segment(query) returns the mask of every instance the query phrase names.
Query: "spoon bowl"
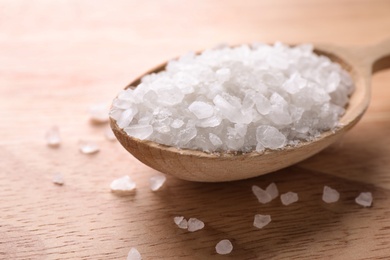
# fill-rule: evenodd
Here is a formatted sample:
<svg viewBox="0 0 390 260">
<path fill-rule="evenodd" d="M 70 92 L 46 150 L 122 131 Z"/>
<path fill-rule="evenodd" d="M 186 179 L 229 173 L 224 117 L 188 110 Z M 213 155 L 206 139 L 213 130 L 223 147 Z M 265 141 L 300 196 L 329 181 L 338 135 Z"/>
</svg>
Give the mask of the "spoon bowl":
<svg viewBox="0 0 390 260">
<path fill-rule="evenodd" d="M 196 150 L 182 149 L 164 145 L 151 141 L 138 139 L 130 136 L 119 127 L 114 119 L 110 119 L 111 127 L 115 135 L 124 148 L 143 163 L 161 172 L 186 180 L 204 182 L 216 182 L 240 180 L 254 177 L 278 170 L 297 163 L 319 152 L 334 142 L 359 121 L 368 107 L 370 99 L 370 84 L 372 73 L 382 69 L 390 67 L 390 39 L 374 46 L 348 48 L 336 46 L 316 44 L 314 51 L 318 54 L 327 56 L 333 61 L 338 63 L 351 74 L 355 85 L 355 89 L 351 96 L 345 114 L 339 119 L 340 127 L 334 130 L 323 132 L 319 137 L 312 141 L 301 142 L 295 146 L 290 146 L 277 150 L 266 150 L 262 153 L 252 152 L 239 154 L 223 153 L 208 153 Z M 137 85 L 144 75 L 164 70 L 167 62 L 141 75 L 129 84 L 126 88 Z"/>
</svg>

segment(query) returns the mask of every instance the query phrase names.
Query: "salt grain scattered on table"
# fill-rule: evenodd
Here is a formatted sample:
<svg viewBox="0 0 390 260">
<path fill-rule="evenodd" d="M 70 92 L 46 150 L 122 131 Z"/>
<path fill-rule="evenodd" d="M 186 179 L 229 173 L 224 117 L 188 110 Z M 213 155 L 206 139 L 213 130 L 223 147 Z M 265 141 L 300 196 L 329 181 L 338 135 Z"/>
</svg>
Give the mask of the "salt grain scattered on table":
<svg viewBox="0 0 390 260">
<path fill-rule="evenodd" d="M 99 152 L 100 149 L 97 143 L 89 141 L 81 141 L 79 144 L 79 148 L 81 153 L 86 154 L 94 154 L 98 152 Z"/>
<path fill-rule="evenodd" d="M 120 178 L 114 180 L 110 185 L 111 190 L 114 192 L 128 192 L 133 191 L 136 187 L 136 183 L 127 175 Z"/>
<path fill-rule="evenodd" d="M 264 204 L 270 202 L 272 199 L 271 195 L 267 192 L 259 187 L 255 185 L 252 186 L 252 191 L 253 193 L 257 198 L 260 203 Z"/>
<path fill-rule="evenodd" d="M 157 176 L 152 176 L 150 179 L 150 188 L 152 191 L 156 191 L 160 189 L 162 187 L 166 180 L 166 177 L 163 175 L 155 175 Z"/>
<path fill-rule="evenodd" d="M 356 196 L 355 202 L 360 205 L 364 207 L 370 207 L 372 204 L 373 199 L 372 197 L 372 193 L 370 192 L 361 192 L 357 198 Z"/>
<path fill-rule="evenodd" d="M 61 141 L 61 139 L 58 127 L 56 126 L 52 126 L 47 132 L 45 136 L 46 141 L 48 146 L 53 147 L 57 147 L 60 145 Z"/>
<path fill-rule="evenodd" d="M 200 220 L 196 218 L 190 218 L 188 221 L 188 231 L 193 232 L 197 231 L 204 228 L 204 222 L 203 222 Z"/>
<path fill-rule="evenodd" d="M 298 194 L 293 192 L 288 192 L 284 194 L 283 194 L 280 196 L 282 204 L 286 206 L 289 205 L 298 201 Z"/>
<path fill-rule="evenodd" d="M 277 187 L 275 183 L 271 183 L 270 186 L 269 184 L 265 190 L 271 197 L 272 200 L 278 197 L 279 196 L 279 192 Z"/>
<path fill-rule="evenodd" d="M 60 173 L 55 173 L 52 178 L 52 181 L 54 184 L 62 186 L 64 184 L 64 180 L 62 174 Z"/>
<path fill-rule="evenodd" d="M 232 151 L 246 152 L 255 150 L 262 153 L 266 149 L 281 149 L 288 145 L 297 145 L 300 141 L 312 141 L 323 131 L 334 129 L 338 126 L 338 118 L 343 114 L 354 87 L 350 75 L 338 64 L 331 61 L 328 57 L 315 54 L 312 45 L 299 45 L 292 47 L 276 42 L 273 46 L 262 44 L 244 45 L 232 48 L 227 47 L 207 50 L 198 55 L 191 53 L 169 62 L 164 71 L 144 76 L 138 86 L 121 91 L 113 102 L 110 115 L 123 130 L 129 135 L 142 140 L 146 139 L 170 146 L 193 149 L 209 152 Z"/>
<path fill-rule="evenodd" d="M 142 256 L 141 255 L 137 249 L 133 247 L 134 248 L 131 248 L 128 254 L 127 259 L 128 260 L 142 260 Z"/>
<path fill-rule="evenodd" d="M 323 201 L 327 203 L 334 203 L 338 201 L 340 196 L 339 192 L 336 190 L 328 186 L 324 186 L 322 198 Z"/>
<path fill-rule="evenodd" d="M 187 229 L 188 227 L 188 221 L 182 216 L 176 216 L 178 217 L 174 217 L 174 221 L 177 226 L 182 229 Z"/>
<path fill-rule="evenodd" d="M 107 140 L 111 141 L 115 141 L 117 140 L 115 135 L 110 127 L 107 127 L 104 132 L 104 134 Z"/>
<path fill-rule="evenodd" d="M 253 225 L 258 228 L 260 229 L 266 226 L 267 225 L 271 222 L 271 217 L 270 215 L 266 215 L 256 214 L 254 218 L 254 220 Z"/>
<path fill-rule="evenodd" d="M 217 253 L 221 255 L 225 255 L 231 253 L 233 249 L 233 245 L 232 244 L 229 240 L 225 239 L 217 243 L 217 244 L 215 248 Z"/>
<path fill-rule="evenodd" d="M 109 115 L 108 117 L 109 110 L 107 105 L 105 104 L 96 104 L 91 106 L 90 106 L 89 110 L 91 122 L 94 123 L 98 124 L 107 123 L 109 120 Z"/>
</svg>

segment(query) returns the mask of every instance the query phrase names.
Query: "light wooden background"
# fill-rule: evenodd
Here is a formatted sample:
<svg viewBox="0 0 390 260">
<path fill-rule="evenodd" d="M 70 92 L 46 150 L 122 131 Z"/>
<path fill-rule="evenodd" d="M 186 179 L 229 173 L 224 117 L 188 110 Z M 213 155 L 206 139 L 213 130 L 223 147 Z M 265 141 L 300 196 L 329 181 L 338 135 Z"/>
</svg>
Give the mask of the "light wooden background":
<svg viewBox="0 0 390 260">
<path fill-rule="evenodd" d="M 102 134 L 105 126 L 97 127 L 89 124 L 87 109 L 92 104 L 111 101 L 120 89 L 142 72 L 168 59 L 192 50 L 209 48 L 221 43 L 237 44 L 256 41 L 311 42 L 326 42 L 344 45 L 371 45 L 390 36 L 390 1 L 334 0 L 303 0 L 179 1 L 129 1 L 45 0 L 38 1 L 0 0 L 0 259 L 125 259 L 130 248 L 136 246 L 145 259 L 390 259 L 390 70 L 383 71 L 373 77 L 371 106 L 362 121 L 340 141 L 316 156 L 290 168 L 258 178 L 230 183 L 204 184 L 169 178 L 162 190 L 154 193 L 148 189 L 149 178 L 157 173 L 135 160 L 116 142 L 107 142 Z M 263 187 L 275 181 L 281 192 L 294 191 L 301 197 L 298 203 L 284 208 L 279 200 L 260 206 L 250 191 L 253 184 Z M 109 192 L 109 184 L 113 179 L 128 174 L 138 183 L 137 192 L 130 196 L 117 196 Z M 205 222 L 206 229 L 190 234 L 176 227 L 171 219 L 177 215 L 199 218 Z M 46 130 L 55 123 L 59 127 L 64 141 L 59 149 L 47 148 L 43 137 Z M 90 157 L 79 153 L 77 146 L 80 139 L 96 140 L 101 146 L 101 152 Z M 321 192 L 325 184 L 341 191 L 341 199 L 337 204 L 327 205 L 321 202 Z M 218 256 L 213 248 L 220 239 L 231 239 L 235 249 L 229 256 Z M 353 202 L 360 191 L 372 191 L 374 198 L 373 208 L 362 208 Z M 271 214 L 273 220 L 263 231 L 252 227 L 253 216 L 260 213 Z M 52 184 L 51 179 L 54 172 L 62 172 L 67 183 L 62 187 Z"/>
</svg>

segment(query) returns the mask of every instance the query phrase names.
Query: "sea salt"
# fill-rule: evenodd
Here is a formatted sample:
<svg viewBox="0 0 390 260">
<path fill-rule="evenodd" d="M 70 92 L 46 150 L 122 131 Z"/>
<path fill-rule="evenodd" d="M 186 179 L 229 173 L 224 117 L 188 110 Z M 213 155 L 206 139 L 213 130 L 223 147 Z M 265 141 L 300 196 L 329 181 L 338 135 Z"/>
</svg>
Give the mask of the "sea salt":
<svg viewBox="0 0 390 260">
<path fill-rule="evenodd" d="M 98 124 L 107 123 L 109 120 L 109 114 L 108 116 L 109 111 L 108 106 L 105 104 L 97 104 L 90 106 L 89 111 L 90 115 L 90 119 L 92 123 Z"/>
<path fill-rule="evenodd" d="M 322 198 L 323 201 L 327 203 L 334 203 L 338 201 L 340 196 L 339 192 L 337 190 L 330 188 L 332 187 L 324 186 Z"/>
<path fill-rule="evenodd" d="M 364 207 L 370 207 L 372 204 L 373 199 L 372 197 L 372 193 L 370 192 L 361 192 L 358 197 L 355 198 L 355 202 L 360 205 Z"/>
<path fill-rule="evenodd" d="M 188 221 L 182 216 L 176 216 L 178 217 L 174 217 L 174 221 L 177 226 L 182 229 L 188 229 Z"/>
<path fill-rule="evenodd" d="M 280 196 L 282 204 L 286 206 L 291 204 L 297 202 L 299 198 L 298 199 L 298 194 L 293 192 L 288 192 L 284 194 L 283 194 Z"/>
<path fill-rule="evenodd" d="M 267 225 L 271 222 L 271 217 L 270 215 L 266 215 L 256 214 L 254 218 L 254 222 L 253 223 L 254 227 L 261 229 Z"/>
<path fill-rule="evenodd" d="M 279 196 L 279 192 L 277 187 L 275 183 L 271 183 L 270 186 L 269 184 L 265 190 L 271 197 L 272 200 L 278 197 Z"/>
<path fill-rule="evenodd" d="M 150 179 L 150 188 L 152 191 L 156 191 L 160 189 L 162 187 L 166 180 L 166 177 L 163 175 L 155 175 L 157 176 L 152 176 Z"/>
<path fill-rule="evenodd" d="M 217 253 L 221 255 L 231 254 L 229 253 L 231 253 L 233 249 L 233 245 L 232 244 L 229 240 L 225 239 L 217 243 L 216 247 L 215 248 Z"/>
<path fill-rule="evenodd" d="M 259 187 L 255 185 L 252 186 L 252 191 L 253 193 L 256 197 L 260 203 L 264 204 L 270 202 L 272 199 L 272 195 L 267 192 Z"/>
<path fill-rule="evenodd" d="M 52 178 L 52 182 L 57 185 L 62 186 L 64 183 L 64 179 L 62 174 L 60 173 L 55 173 Z"/>
<path fill-rule="evenodd" d="M 47 144 L 50 147 L 57 147 L 60 145 L 61 141 L 61 140 L 58 127 L 56 126 L 52 126 L 47 132 L 45 136 Z"/>
<path fill-rule="evenodd" d="M 196 218 L 190 218 L 188 221 L 188 231 L 193 232 L 203 229 L 205 225 L 203 224 L 205 223 L 200 220 Z"/>
<path fill-rule="evenodd" d="M 98 152 L 99 152 L 100 149 L 97 143 L 89 141 L 80 141 L 79 145 L 79 149 L 81 153 L 86 154 L 94 154 Z"/>
<path fill-rule="evenodd" d="M 139 85 L 122 91 L 113 102 L 110 115 L 127 134 L 142 140 L 149 140 L 166 145 L 210 152 L 230 151 L 235 152 L 246 152 L 255 151 L 262 153 L 266 150 L 282 149 L 287 146 L 295 146 L 301 142 L 314 140 L 324 131 L 333 130 L 338 127 L 338 120 L 343 114 L 354 87 L 352 78 L 340 65 L 331 61 L 328 57 L 315 54 L 311 45 L 299 45 L 292 47 L 279 43 L 272 45 L 261 44 L 245 45 L 232 48 L 226 46 L 216 49 L 207 50 L 199 54 L 190 53 L 168 63 L 164 71 L 143 76 Z"/>
<path fill-rule="evenodd" d="M 134 248 L 131 248 L 128 254 L 127 259 L 128 260 L 142 260 L 142 256 L 141 255 L 137 249 L 133 247 Z"/>
<path fill-rule="evenodd" d="M 127 175 L 120 178 L 113 180 L 110 185 L 111 191 L 116 192 L 128 192 L 133 191 L 136 187 L 136 183 Z"/>
</svg>

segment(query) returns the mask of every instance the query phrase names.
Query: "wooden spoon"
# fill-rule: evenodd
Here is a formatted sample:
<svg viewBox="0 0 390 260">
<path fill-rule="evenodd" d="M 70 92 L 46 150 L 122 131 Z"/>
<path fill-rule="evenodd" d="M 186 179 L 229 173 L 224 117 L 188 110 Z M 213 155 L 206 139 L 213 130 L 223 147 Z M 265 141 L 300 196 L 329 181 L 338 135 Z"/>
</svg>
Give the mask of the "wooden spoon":
<svg viewBox="0 0 390 260">
<path fill-rule="evenodd" d="M 320 137 L 314 141 L 302 142 L 298 145 L 293 147 L 286 147 L 280 150 L 268 150 L 260 154 L 254 151 L 249 153 L 236 155 L 227 153 L 213 154 L 200 151 L 176 148 L 145 140 L 140 140 L 129 136 L 117 125 L 115 120 L 111 119 L 111 126 L 116 137 L 124 147 L 128 151 L 143 163 L 159 171 L 185 180 L 205 182 L 218 182 L 245 179 L 261 175 L 281 169 L 301 161 L 319 152 L 334 142 L 359 121 L 368 107 L 370 99 L 370 83 L 372 73 L 382 69 L 390 67 L 390 39 L 374 46 L 349 48 L 326 45 L 315 45 L 315 53 L 328 56 L 332 60 L 338 63 L 351 74 L 355 84 L 355 88 L 345 113 L 340 120 L 341 127 L 335 130 L 322 133 Z M 164 70 L 167 62 L 138 77 L 125 88 L 138 85 L 142 77 L 147 74 Z"/>
</svg>

